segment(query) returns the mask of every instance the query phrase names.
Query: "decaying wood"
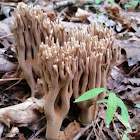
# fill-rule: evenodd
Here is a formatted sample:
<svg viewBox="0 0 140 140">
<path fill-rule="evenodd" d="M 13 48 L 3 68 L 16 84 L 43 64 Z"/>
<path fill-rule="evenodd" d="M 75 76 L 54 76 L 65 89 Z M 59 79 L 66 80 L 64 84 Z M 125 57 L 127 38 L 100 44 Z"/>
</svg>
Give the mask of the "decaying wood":
<svg viewBox="0 0 140 140">
<path fill-rule="evenodd" d="M 10 128 L 10 124 L 14 125 L 15 126 L 26 126 L 30 125 L 40 118 L 40 115 L 36 112 L 39 111 L 37 112 L 42 111 L 43 111 L 43 105 L 44 107 L 43 100 L 43 99 L 40 100 L 32 98 L 28 98 L 25 102 L 15 105 L 3 108 L 0 109 L 0 122 L 4 123 L 4 124 Z"/>
</svg>

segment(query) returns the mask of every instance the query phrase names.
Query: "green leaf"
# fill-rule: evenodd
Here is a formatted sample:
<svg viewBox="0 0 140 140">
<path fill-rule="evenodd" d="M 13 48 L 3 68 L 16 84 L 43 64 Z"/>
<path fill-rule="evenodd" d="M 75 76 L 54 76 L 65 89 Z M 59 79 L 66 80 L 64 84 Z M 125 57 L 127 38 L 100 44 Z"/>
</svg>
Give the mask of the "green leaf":
<svg viewBox="0 0 140 140">
<path fill-rule="evenodd" d="M 125 133 L 122 138 L 122 140 L 130 140 Z"/>
<path fill-rule="evenodd" d="M 97 103 L 107 103 L 109 101 L 106 99 L 102 99 L 104 100 L 97 101 Z"/>
<path fill-rule="evenodd" d="M 140 104 L 136 104 L 135 107 L 140 108 Z"/>
<path fill-rule="evenodd" d="M 98 9 L 97 8 L 97 7 L 93 5 L 84 5 L 84 7 L 90 7 Z"/>
<path fill-rule="evenodd" d="M 89 107 L 97 103 L 107 103 L 107 99 L 105 99 L 95 102 L 88 106 Z"/>
<path fill-rule="evenodd" d="M 108 12 L 105 12 L 107 11 L 97 14 L 99 16 L 103 15 Z"/>
<path fill-rule="evenodd" d="M 117 104 L 117 98 L 115 94 L 116 93 L 111 92 L 109 95 L 108 101 L 107 102 L 107 106 L 106 119 L 106 124 L 108 127 L 110 123 L 113 118 L 114 114 L 116 110 Z"/>
<path fill-rule="evenodd" d="M 113 4 L 115 4 L 114 0 L 106 0 L 109 2 Z"/>
<path fill-rule="evenodd" d="M 129 4 L 125 4 L 124 7 L 126 8 L 130 8 L 135 7 L 133 5 Z"/>
<path fill-rule="evenodd" d="M 95 3 L 98 4 L 102 1 L 100 0 L 95 0 Z"/>
<path fill-rule="evenodd" d="M 131 127 L 130 127 L 125 130 L 127 131 L 124 131 L 124 134 L 128 134 L 128 133 L 132 132 L 132 131 Z"/>
<path fill-rule="evenodd" d="M 126 107 L 121 99 L 117 97 L 117 103 L 118 105 L 121 109 L 121 113 L 122 117 L 127 124 L 128 122 L 128 111 Z"/>
<path fill-rule="evenodd" d="M 79 102 L 87 100 L 92 98 L 96 96 L 102 92 L 106 91 L 106 92 L 110 93 L 109 92 L 107 89 L 103 88 L 94 88 L 96 89 L 92 89 L 86 92 L 79 97 L 79 98 L 74 101 L 75 102 Z"/>
<path fill-rule="evenodd" d="M 138 6 L 136 5 L 140 2 L 133 0 L 135 1 L 131 1 L 128 3 L 134 6 Z"/>
<path fill-rule="evenodd" d="M 104 28 L 106 27 L 105 23 L 102 24 Z"/>
<path fill-rule="evenodd" d="M 84 5 L 84 7 L 93 7 L 94 9 L 94 5 Z"/>
<path fill-rule="evenodd" d="M 115 115 L 123 125 L 130 128 L 130 126 L 129 122 L 125 122 L 121 115 L 117 115 L 119 114 Z"/>
</svg>

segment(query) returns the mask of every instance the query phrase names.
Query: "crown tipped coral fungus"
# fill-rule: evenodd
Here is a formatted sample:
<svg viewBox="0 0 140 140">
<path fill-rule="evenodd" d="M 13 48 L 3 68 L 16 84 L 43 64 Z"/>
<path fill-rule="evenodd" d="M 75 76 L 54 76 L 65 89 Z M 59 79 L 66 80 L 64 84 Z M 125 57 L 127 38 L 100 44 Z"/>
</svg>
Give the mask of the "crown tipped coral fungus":
<svg viewBox="0 0 140 140">
<path fill-rule="evenodd" d="M 14 22 L 13 29 L 15 40 L 15 45 L 17 52 L 17 56 L 20 68 L 21 68 L 28 83 L 31 88 L 33 97 L 36 88 L 37 80 L 36 76 L 43 80 L 43 84 L 45 91 L 45 99 L 44 110 L 47 120 L 46 139 L 57 139 L 59 135 L 59 131 L 62 123 L 68 112 L 70 107 L 70 99 L 72 96 L 76 99 L 82 94 L 90 89 L 102 87 L 106 88 L 106 84 L 107 78 L 113 66 L 115 65 L 119 58 L 119 54 L 120 48 L 117 46 L 113 46 L 113 40 L 112 35 L 110 29 L 105 28 L 100 25 L 95 24 L 93 25 L 88 25 L 85 32 L 81 27 L 75 27 L 69 30 L 68 30 L 58 21 L 52 22 L 47 19 L 46 20 L 46 16 L 38 6 L 33 7 L 29 5 L 29 7 L 22 3 L 20 3 L 15 11 L 15 18 Z M 96 118 L 97 110 L 97 104 L 90 107 L 87 107 L 95 101 L 99 100 L 103 98 L 105 93 L 101 93 L 98 97 L 82 102 L 77 103 L 77 104 L 81 110 L 81 112 L 79 116 L 79 120 L 84 124 L 89 123 Z"/>
</svg>

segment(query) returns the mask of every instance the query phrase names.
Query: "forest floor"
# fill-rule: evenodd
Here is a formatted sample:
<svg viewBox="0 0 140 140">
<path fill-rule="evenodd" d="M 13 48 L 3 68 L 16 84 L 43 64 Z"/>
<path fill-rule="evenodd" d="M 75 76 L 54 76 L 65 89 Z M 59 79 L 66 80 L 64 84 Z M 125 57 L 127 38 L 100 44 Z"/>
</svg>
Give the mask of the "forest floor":
<svg viewBox="0 0 140 140">
<path fill-rule="evenodd" d="M 113 33 L 116 39 L 117 44 L 120 44 L 121 48 L 121 58 L 117 65 L 113 69 L 107 81 L 107 89 L 116 93 L 117 97 L 121 98 L 126 106 L 128 110 L 129 114 L 129 123 L 131 128 L 130 132 L 125 125 L 116 118 L 114 118 L 108 129 L 105 124 L 106 104 L 100 104 L 100 108 L 97 120 L 96 125 L 94 123 L 88 127 L 81 125 L 76 118 L 69 113 L 71 117 L 67 117 L 64 121 L 60 130 L 64 130 L 70 137 L 66 139 L 72 140 L 74 136 L 79 135 L 78 139 L 83 140 L 88 139 L 86 140 L 100 139 L 113 140 L 122 139 L 127 140 L 128 138 L 132 140 L 140 140 L 140 0 L 132 0 L 131 2 L 128 0 L 116 0 L 115 3 L 109 0 L 102 1 L 98 0 L 82 0 L 73 1 L 67 0 L 52 0 L 48 1 L 42 0 L 21 0 L 29 5 L 40 5 L 44 11 L 48 16 L 52 20 L 60 19 L 66 26 L 80 25 L 84 26 L 85 25 L 94 23 L 96 21 L 101 24 L 106 24 L 107 27 L 111 27 L 113 29 Z M 0 3 L 0 77 L 1 75 L 0 84 L 0 110 L 9 106 L 12 106 L 24 102 L 30 95 L 30 88 L 25 80 L 18 77 L 12 79 L 8 78 L 8 80 L 2 77 L 7 73 L 16 71 L 18 64 L 14 44 L 14 39 L 12 31 L 12 27 L 14 10 L 20 0 L 2 0 Z M 31 123 L 28 122 L 24 125 L 16 125 L 0 123 L 0 140 L 45 140 L 45 131 L 46 121 L 43 113 L 38 115 L 41 116 Z M 7 116 L 0 116 L 0 121 L 6 119 Z M 117 112 L 120 113 L 120 109 L 118 107 Z M 124 137 L 127 135 L 127 138 Z M 81 131 L 85 130 L 85 132 Z"/>
</svg>

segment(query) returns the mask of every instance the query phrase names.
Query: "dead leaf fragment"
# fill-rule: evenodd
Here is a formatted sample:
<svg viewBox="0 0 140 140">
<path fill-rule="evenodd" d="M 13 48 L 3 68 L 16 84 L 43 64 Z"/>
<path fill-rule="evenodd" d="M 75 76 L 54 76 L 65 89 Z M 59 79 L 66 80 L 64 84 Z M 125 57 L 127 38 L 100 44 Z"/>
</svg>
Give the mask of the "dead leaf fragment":
<svg viewBox="0 0 140 140">
<path fill-rule="evenodd" d="M 130 25 L 130 21 L 126 18 L 124 16 L 120 15 L 120 7 L 118 5 L 114 4 L 110 4 L 112 3 L 108 4 L 105 6 L 106 12 L 107 10 L 108 15 L 112 20 L 113 18 L 113 22 L 114 20 L 117 24 L 120 23 L 121 23 L 123 28 L 124 27 L 130 28 L 131 26 Z"/>
<path fill-rule="evenodd" d="M 75 15 L 78 19 L 79 18 L 80 21 L 85 22 L 83 21 L 88 22 L 88 19 L 87 18 L 93 14 L 89 12 L 80 8 L 79 7 Z"/>
<path fill-rule="evenodd" d="M 123 82 L 126 84 L 134 85 L 139 86 L 140 86 L 140 78 L 125 78 Z"/>
<path fill-rule="evenodd" d="M 140 52 L 140 49 L 139 44 L 140 46 L 140 41 L 136 41 L 138 42 L 137 44 L 135 40 L 135 42 L 130 42 L 129 40 L 127 41 L 121 42 L 120 44 L 122 49 L 125 51 L 128 64 L 128 66 L 135 66 L 133 65 L 138 64 L 136 63 L 140 61 L 140 54 L 139 56 Z"/>
<path fill-rule="evenodd" d="M 4 55 L 5 55 L 4 52 L 5 54 L 5 50 L 4 49 L 0 49 L 0 71 L 1 73 L 5 73 L 10 71 L 14 71 L 17 67 L 17 64 L 15 63 L 13 63 L 7 60 Z"/>
<path fill-rule="evenodd" d="M 59 139 L 62 140 L 72 140 L 76 135 L 76 133 L 77 135 L 79 131 L 80 133 L 81 129 L 80 124 L 75 121 L 71 123 L 65 128 L 65 130 L 60 132 Z"/>
<path fill-rule="evenodd" d="M 11 131 L 6 135 L 6 137 L 10 138 L 14 137 L 17 133 L 18 135 L 19 129 L 16 127 L 12 127 Z"/>
<path fill-rule="evenodd" d="M 4 126 L 1 122 L 0 124 L 0 138 L 1 138 L 4 128 Z"/>
<path fill-rule="evenodd" d="M 41 6 L 41 10 L 42 9 L 44 13 L 46 13 L 48 18 L 53 21 L 56 19 L 56 15 L 53 9 L 49 8 L 50 7 L 45 7 Z"/>
</svg>

